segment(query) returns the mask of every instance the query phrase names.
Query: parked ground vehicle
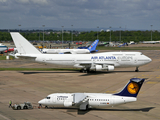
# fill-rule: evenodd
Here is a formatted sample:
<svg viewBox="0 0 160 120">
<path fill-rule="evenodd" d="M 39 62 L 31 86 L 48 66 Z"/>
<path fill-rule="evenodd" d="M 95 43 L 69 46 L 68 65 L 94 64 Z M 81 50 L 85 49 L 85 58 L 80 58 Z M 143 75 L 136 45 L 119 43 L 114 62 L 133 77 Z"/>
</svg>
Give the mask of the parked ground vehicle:
<svg viewBox="0 0 160 120">
<path fill-rule="evenodd" d="M 15 110 L 26 109 L 33 109 L 33 107 L 31 103 L 29 102 L 25 102 L 22 104 L 15 104 L 11 107 Z"/>
</svg>

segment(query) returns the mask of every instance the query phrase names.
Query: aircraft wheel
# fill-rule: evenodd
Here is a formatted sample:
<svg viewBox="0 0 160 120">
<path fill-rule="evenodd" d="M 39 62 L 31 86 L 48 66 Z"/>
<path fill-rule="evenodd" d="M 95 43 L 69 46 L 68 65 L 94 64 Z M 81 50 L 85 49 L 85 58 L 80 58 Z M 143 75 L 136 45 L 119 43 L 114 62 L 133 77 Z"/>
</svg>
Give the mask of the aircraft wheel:
<svg viewBox="0 0 160 120">
<path fill-rule="evenodd" d="M 137 66 L 135 72 L 139 72 L 139 70 Z"/>
<path fill-rule="evenodd" d="M 139 72 L 139 70 L 135 70 L 135 72 Z"/>
<path fill-rule="evenodd" d="M 88 69 L 85 71 L 88 73 L 90 73 L 90 70 Z"/>
</svg>

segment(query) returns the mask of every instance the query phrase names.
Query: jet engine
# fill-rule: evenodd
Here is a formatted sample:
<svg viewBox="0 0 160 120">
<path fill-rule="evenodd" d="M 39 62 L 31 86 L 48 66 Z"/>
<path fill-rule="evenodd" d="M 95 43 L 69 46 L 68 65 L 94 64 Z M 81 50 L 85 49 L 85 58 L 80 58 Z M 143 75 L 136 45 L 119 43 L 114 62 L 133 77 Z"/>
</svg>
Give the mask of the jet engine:
<svg viewBox="0 0 160 120">
<path fill-rule="evenodd" d="M 102 65 L 96 65 L 96 71 L 102 70 Z"/>
<path fill-rule="evenodd" d="M 106 70 L 110 71 L 114 71 L 114 66 L 110 65 L 108 65 L 108 69 Z"/>
<path fill-rule="evenodd" d="M 96 65 L 95 68 L 96 72 L 97 71 L 105 70 L 112 71 L 114 70 L 114 66 L 110 65 L 102 65 L 104 66 L 100 65 Z"/>
<path fill-rule="evenodd" d="M 66 101 L 68 102 L 64 102 L 64 107 L 68 107 L 72 106 L 72 102 Z"/>
</svg>

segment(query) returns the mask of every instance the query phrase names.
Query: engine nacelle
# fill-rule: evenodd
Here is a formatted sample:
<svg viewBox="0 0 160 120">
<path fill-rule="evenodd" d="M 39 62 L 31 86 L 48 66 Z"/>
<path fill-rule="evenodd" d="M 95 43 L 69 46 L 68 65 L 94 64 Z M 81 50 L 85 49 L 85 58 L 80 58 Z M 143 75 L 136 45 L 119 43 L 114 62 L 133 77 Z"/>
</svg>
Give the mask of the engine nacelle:
<svg viewBox="0 0 160 120">
<path fill-rule="evenodd" d="M 96 71 L 101 70 L 102 70 L 102 65 L 96 65 Z"/>
<path fill-rule="evenodd" d="M 112 65 L 94 65 L 89 69 L 91 70 L 102 71 L 103 70 L 114 71 L 114 66 Z"/>
<path fill-rule="evenodd" d="M 64 102 L 64 107 L 68 107 L 72 106 L 72 102 L 66 101 L 68 102 Z"/>
<path fill-rule="evenodd" d="M 107 70 L 110 71 L 114 71 L 114 66 L 108 65 L 108 66 Z"/>
<path fill-rule="evenodd" d="M 96 65 L 95 67 L 96 71 L 106 70 L 110 71 L 114 71 L 114 66 L 110 65 L 104 66 L 100 65 Z"/>
</svg>

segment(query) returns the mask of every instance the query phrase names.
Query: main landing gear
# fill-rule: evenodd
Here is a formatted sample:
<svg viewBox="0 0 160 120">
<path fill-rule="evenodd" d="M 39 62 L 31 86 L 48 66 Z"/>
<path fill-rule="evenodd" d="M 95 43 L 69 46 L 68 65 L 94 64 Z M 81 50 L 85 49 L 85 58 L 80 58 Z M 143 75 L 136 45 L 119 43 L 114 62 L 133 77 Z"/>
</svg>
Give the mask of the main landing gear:
<svg viewBox="0 0 160 120">
<path fill-rule="evenodd" d="M 139 66 L 138 68 L 137 66 L 135 72 L 139 72 L 139 68 L 138 70 Z"/>
<path fill-rule="evenodd" d="M 90 69 L 81 69 L 80 72 L 87 73 L 91 72 L 90 71 Z"/>
</svg>

